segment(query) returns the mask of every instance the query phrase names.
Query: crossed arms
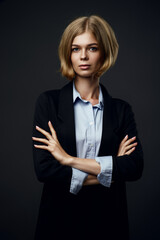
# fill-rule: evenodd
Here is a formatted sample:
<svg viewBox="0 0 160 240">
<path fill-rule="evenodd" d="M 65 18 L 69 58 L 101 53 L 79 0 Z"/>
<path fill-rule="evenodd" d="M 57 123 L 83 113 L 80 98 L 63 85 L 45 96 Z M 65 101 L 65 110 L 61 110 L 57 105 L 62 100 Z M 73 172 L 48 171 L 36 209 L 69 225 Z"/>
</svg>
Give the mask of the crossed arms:
<svg viewBox="0 0 160 240">
<path fill-rule="evenodd" d="M 41 149 L 46 150 L 51 153 L 52 156 L 62 165 L 68 166 L 79 169 L 80 170 L 88 173 L 89 174 L 85 181 L 84 180 L 84 185 L 88 185 L 99 184 L 99 182 L 97 178 L 97 176 L 100 172 L 101 171 L 99 163 L 96 162 L 95 159 L 85 159 L 74 157 L 70 155 L 64 150 L 59 141 L 55 130 L 51 122 L 49 120 L 48 124 L 50 131 L 50 133 L 41 128 L 37 126 L 36 125 L 36 130 L 40 132 L 46 138 L 42 138 L 32 137 L 33 140 L 41 143 L 40 145 L 34 144 L 34 147 L 37 148 Z M 118 151 L 117 156 L 130 155 L 135 149 L 137 145 L 137 142 L 135 142 L 136 138 L 136 136 L 129 139 L 127 134 L 124 139 L 120 143 Z"/>
</svg>

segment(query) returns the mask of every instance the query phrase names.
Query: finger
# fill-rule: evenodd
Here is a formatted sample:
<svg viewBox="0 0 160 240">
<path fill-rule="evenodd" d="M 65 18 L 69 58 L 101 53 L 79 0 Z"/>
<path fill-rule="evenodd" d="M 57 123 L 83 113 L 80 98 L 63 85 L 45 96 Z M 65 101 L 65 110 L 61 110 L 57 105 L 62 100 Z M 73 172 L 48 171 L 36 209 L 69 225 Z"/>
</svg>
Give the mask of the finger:
<svg viewBox="0 0 160 240">
<path fill-rule="evenodd" d="M 42 145 L 38 145 L 34 144 L 34 147 L 41 149 L 48 150 L 48 146 Z"/>
<path fill-rule="evenodd" d="M 48 123 L 48 124 L 51 132 L 54 139 L 57 139 L 56 131 L 55 131 L 51 122 L 50 120 Z"/>
<path fill-rule="evenodd" d="M 136 142 L 134 143 L 129 145 L 125 147 L 125 149 L 126 151 L 136 146 L 137 146 L 138 143 Z"/>
<path fill-rule="evenodd" d="M 121 144 L 123 144 L 127 141 L 128 137 L 128 135 L 126 135 L 121 142 Z"/>
<path fill-rule="evenodd" d="M 46 139 L 34 137 L 31 138 L 35 141 L 36 141 L 44 143 L 48 145 L 49 141 Z"/>
<path fill-rule="evenodd" d="M 51 135 L 46 131 L 41 128 L 37 126 L 36 125 L 36 129 L 44 135 L 46 136 L 46 139 L 47 137 L 50 141 L 52 139 Z"/>
<path fill-rule="evenodd" d="M 136 136 L 133 137 L 127 140 L 124 144 L 125 146 L 129 145 L 136 140 Z"/>
<path fill-rule="evenodd" d="M 134 147 L 128 151 L 124 154 L 129 155 L 135 150 L 135 147 Z"/>
</svg>

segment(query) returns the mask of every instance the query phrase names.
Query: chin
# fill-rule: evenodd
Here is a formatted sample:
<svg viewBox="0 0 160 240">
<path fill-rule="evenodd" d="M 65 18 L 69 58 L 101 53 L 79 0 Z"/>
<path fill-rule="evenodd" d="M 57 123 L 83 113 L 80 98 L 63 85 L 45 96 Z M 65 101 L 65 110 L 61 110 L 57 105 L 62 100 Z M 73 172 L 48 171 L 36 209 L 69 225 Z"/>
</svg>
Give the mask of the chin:
<svg viewBox="0 0 160 240">
<path fill-rule="evenodd" d="M 93 76 L 91 75 L 76 75 L 82 78 L 91 78 Z"/>
<path fill-rule="evenodd" d="M 87 73 L 82 73 L 84 74 L 81 73 L 77 73 L 77 77 L 78 76 L 82 78 L 91 78 L 95 76 L 95 74 Z"/>
</svg>

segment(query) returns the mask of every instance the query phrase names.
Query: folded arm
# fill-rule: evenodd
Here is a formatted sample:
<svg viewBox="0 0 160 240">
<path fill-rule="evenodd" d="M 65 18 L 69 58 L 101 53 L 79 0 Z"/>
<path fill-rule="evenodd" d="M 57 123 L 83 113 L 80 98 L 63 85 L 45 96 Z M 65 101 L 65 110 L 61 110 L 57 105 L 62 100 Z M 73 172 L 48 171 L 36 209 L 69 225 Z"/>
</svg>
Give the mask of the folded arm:
<svg viewBox="0 0 160 240">
<path fill-rule="evenodd" d="M 59 142 L 55 131 L 50 121 L 48 123 L 50 130 L 51 134 L 43 129 L 37 126 L 36 127 L 37 130 L 43 134 L 46 138 L 42 138 L 32 137 L 33 140 L 36 141 L 43 143 L 43 145 L 38 145 L 34 144 L 35 147 L 41 149 L 48 150 L 53 156 L 56 159 L 63 165 L 78 169 L 84 172 L 90 173 L 84 184 L 86 185 L 97 184 L 98 184 L 97 176 L 101 171 L 101 167 L 99 163 L 94 159 L 85 159 L 71 156 L 65 152 Z M 132 143 L 134 142 L 136 138 L 134 137 L 130 139 L 128 139 L 128 134 L 122 141 L 119 147 L 118 154 L 118 156 L 122 156 L 126 154 L 128 155 L 132 153 L 135 149 L 136 144 L 138 143 Z"/>
<path fill-rule="evenodd" d="M 72 176 L 72 167 L 88 173 L 89 175 L 87 179 L 85 180 L 84 185 L 91 184 L 97 184 L 97 175 L 100 174 L 101 168 L 100 164 L 94 159 L 83 159 L 71 156 L 65 152 L 58 140 L 55 130 L 50 122 L 47 125 L 46 119 L 49 120 L 48 111 L 44 104 L 43 108 L 39 105 L 37 110 L 36 119 L 34 123 L 33 140 L 40 143 L 38 144 L 34 144 L 34 152 L 35 164 L 37 170 L 38 175 L 40 171 L 39 179 L 43 181 L 44 180 L 50 178 L 63 179 L 68 178 L 66 179 L 70 180 Z M 143 155 L 141 145 L 138 137 L 134 138 L 137 134 L 136 126 L 132 112 L 130 106 L 126 104 L 126 109 L 121 116 L 123 116 L 119 122 L 120 129 L 119 133 L 120 139 L 123 139 L 120 144 L 118 152 L 116 156 L 112 156 L 113 160 L 113 164 L 112 181 L 121 180 L 125 181 L 136 180 L 141 176 L 143 167 Z M 38 122 L 43 123 L 43 125 L 47 131 L 39 127 L 34 127 L 40 123 Z M 42 138 L 43 135 L 46 138 Z M 38 150 L 40 147 L 41 151 Z M 118 116 L 121 114 L 119 112 Z M 43 116 L 45 116 L 43 120 Z M 134 142 L 136 139 L 136 143 Z"/>
</svg>

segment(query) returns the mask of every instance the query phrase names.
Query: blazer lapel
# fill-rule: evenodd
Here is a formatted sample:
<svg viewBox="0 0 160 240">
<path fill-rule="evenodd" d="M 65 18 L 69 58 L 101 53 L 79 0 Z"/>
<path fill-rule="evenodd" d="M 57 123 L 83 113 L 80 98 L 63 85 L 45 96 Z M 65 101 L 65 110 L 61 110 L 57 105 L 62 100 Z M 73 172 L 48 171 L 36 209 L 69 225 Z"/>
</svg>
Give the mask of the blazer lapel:
<svg viewBox="0 0 160 240">
<path fill-rule="evenodd" d="M 113 101 L 111 96 L 108 93 L 104 86 L 101 83 L 102 94 L 103 92 L 104 104 L 103 121 L 102 134 L 101 143 L 99 152 L 99 156 L 113 155 L 114 152 L 116 155 L 117 147 L 118 137 L 115 133 L 115 130 L 118 126 L 118 122 L 115 109 L 113 105 Z"/>
<path fill-rule="evenodd" d="M 71 82 L 64 86 L 61 90 L 59 98 L 58 115 L 59 121 L 60 119 L 59 126 L 59 130 L 61 133 L 61 141 L 64 143 L 65 149 L 69 155 L 76 156 L 76 145 L 75 130 L 74 115 L 73 96 L 73 83 L 71 80 Z"/>
</svg>

